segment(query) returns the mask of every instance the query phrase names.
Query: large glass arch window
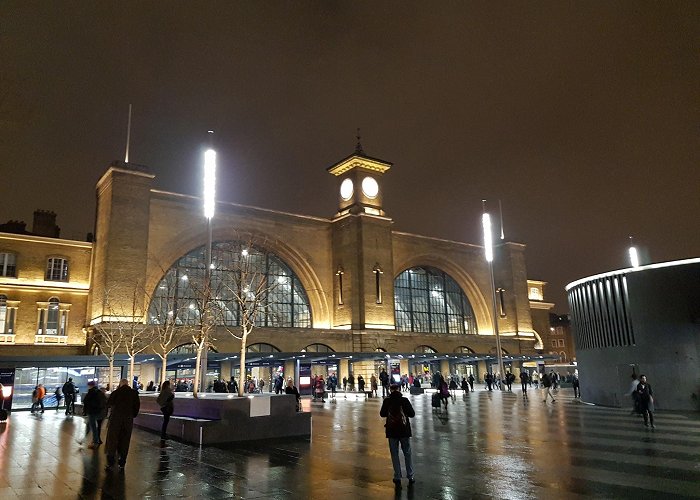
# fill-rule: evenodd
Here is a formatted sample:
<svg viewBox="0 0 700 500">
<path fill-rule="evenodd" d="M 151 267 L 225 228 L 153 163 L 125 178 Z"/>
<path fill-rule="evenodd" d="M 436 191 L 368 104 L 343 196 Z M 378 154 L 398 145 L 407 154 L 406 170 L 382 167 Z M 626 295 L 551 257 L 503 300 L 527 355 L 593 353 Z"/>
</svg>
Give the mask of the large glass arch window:
<svg viewBox="0 0 700 500">
<path fill-rule="evenodd" d="M 477 328 L 472 307 L 466 296 L 455 280 L 443 271 L 429 267 L 415 267 L 400 273 L 395 280 L 394 285 L 395 307 L 395 322 L 397 331 L 425 332 L 430 333 L 471 334 L 477 334 Z"/>
<path fill-rule="evenodd" d="M 284 262 L 273 253 L 237 242 L 215 242 L 212 247 L 211 284 L 212 294 L 215 298 L 216 321 L 218 325 L 240 326 L 242 311 L 241 304 L 245 299 L 259 301 L 260 306 L 254 320 L 256 327 L 286 327 L 311 328 L 311 311 L 307 295 L 298 278 Z M 173 319 L 178 325 L 195 325 L 200 322 L 202 299 L 205 281 L 205 247 L 199 247 L 181 258 L 169 269 L 156 287 L 149 309 L 149 323 L 160 324 Z"/>
<path fill-rule="evenodd" d="M 260 353 L 266 353 L 281 352 L 278 348 L 271 344 L 265 343 L 256 343 L 247 346 L 246 349 L 247 352 Z"/>
<path fill-rule="evenodd" d="M 316 344 L 311 344 L 302 349 L 302 352 L 334 352 L 336 351 L 327 345 L 318 343 L 314 343 Z"/>
</svg>

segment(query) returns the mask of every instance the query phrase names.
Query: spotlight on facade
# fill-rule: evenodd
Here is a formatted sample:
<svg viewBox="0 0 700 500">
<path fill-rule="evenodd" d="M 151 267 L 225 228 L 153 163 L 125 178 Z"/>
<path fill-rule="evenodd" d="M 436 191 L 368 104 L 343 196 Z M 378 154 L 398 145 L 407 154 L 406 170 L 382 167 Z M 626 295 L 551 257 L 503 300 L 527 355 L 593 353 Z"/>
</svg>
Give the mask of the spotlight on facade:
<svg viewBox="0 0 700 500">
<path fill-rule="evenodd" d="M 629 249 L 629 253 L 630 261 L 632 267 L 635 268 L 639 267 L 639 259 L 637 250 L 635 246 L 631 246 Z"/>
</svg>

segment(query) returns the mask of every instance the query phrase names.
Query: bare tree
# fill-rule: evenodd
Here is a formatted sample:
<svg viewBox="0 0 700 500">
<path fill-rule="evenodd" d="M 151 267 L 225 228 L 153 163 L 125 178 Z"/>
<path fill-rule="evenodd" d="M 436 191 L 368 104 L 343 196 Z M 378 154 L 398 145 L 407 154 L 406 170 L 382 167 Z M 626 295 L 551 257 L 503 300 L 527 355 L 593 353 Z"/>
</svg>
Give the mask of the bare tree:
<svg viewBox="0 0 700 500">
<path fill-rule="evenodd" d="M 166 374 L 168 357 L 172 350 L 180 344 L 185 338 L 189 338 L 191 327 L 183 323 L 183 319 L 191 308 L 188 301 L 180 297 L 178 283 L 181 278 L 177 270 L 173 273 L 162 272 L 163 277 L 152 294 L 147 294 L 147 302 L 150 306 L 148 320 L 152 334 L 152 342 L 151 346 L 154 352 L 161 360 L 161 371 L 159 385 L 167 380 Z"/>
<path fill-rule="evenodd" d="M 146 324 L 145 317 L 145 312 L 144 299 L 145 295 L 144 290 L 140 282 L 138 282 L 133 285 L 127 311 L 123 311 L 118 317 L 117 326 L 122 329 L 123 341 L 127 353 L 129 357 L 129 380 L 133 382 L 135 371 L 135 356 L 149 348 L 152 342 L 151 331 Z"/>
<path fill-rule="evenodd" d="M 277 274 L 270 275 L 269 263 L 264 252 L 258 251 L 252 240 L 246 244 L 219 246 L 216 250 L 213 278 L 214 286 L 217 290 L 215 313 L 218 321 L 229 334 L 240 341 L 238 395 L 243 396 L 246 372 L 246 359 L 248 338 L 257 326 L 265 323 L 266 317 L 275 323 L 276 311 L 271 310 L 269 298 L 280 285 L 290 278 L 281 267 Z M 226 279 L 220 279 L 216 272 L 222 267 L 216 264 L 224 264 Z"/>
<path fill-rule="evenodd" d="M 113 375 L 115 360 L 116 356 L 124 342 L 123 329 L 114 326 L 111 322 L 101 322 L 93 327 L 92 336 L 92 340 L 99 354 L 107 358 L 109 364 L 108 385 L 108 390 L 113 390 L 114 384 Z M 109 303 L 109 293 L 105 292 L 104 304 L 108 307 Z"/>
<path fill-rule="evenodd" d="M 190 305 L 194 313 L 189 319 L 191 339 L 195 347 L 196 360 L 195 365 L 195 379 L 193 385 L 193 396 L 198 399 L 202 380 L 202 365 L 204 353 L 208 351 L 216 340 L 213 335 L 216 327 L 216 299 L 212 285 L 212 281 L 207 273 L 197 271 L 192 277 L 188 277 L 189 286 L 192 293 L 192 301 Z"/>
</svg>

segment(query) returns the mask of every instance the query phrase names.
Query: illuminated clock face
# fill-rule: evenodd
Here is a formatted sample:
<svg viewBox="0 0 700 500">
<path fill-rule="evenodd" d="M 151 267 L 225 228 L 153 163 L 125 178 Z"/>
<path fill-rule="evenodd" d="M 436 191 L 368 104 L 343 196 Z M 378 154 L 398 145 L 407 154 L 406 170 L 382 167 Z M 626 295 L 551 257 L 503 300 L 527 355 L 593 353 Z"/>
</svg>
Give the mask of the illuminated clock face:
<svg viewBox="0 0 700 500">
<path fill-rule="evenodd" d="M 362 182 L 362 190 L 365 196 L 371 199 L 375 198 L 378 194 L 379 188 L 377 181 L 371 177 L 365 177 Z"/>
<path fill-rule="evenodd" d="M 340 190 L 340 194 L 342 199 L 346 201 L 352 197 L 354 189 L 352 179 L 347 178 L 341 183 Z"/>
</svg>

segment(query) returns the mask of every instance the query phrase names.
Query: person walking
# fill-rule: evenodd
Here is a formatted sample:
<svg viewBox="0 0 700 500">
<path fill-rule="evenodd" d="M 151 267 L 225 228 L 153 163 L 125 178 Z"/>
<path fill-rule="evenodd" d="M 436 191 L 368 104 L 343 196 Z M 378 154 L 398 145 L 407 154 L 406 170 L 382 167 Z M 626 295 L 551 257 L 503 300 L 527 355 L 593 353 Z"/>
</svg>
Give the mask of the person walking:
<svg viewBox="0 0 700 500">
<path fill-rule="evenodd" d="M 319 375 L 316 379 L 315 384 L 315 392 L 314 399 L 321 399 L 321 401 L 325 403 L 325 384 L 323 376 Z"/>
<path fill-rule="evenodd" d="M 346 392 L 347 392 L 348 379 L 345 375 L 342 380 L 343 387 L 343 391 Z"/>
<path fill-rule="evenodd" d="M 399 454 L 399 445 L 403 451 L 406 473 L 410 485 L 415 484 L 415 479 L 412 461 L 410 440 L 412 433 L 410 419 L 415 417 L 415 411 L 409 400 L 402 395 L 397 384 L 391 384 L 389 397 L 385 398 L 379 413 L 381 417 L 386 418 L 385 433 L 389 446 L 393 468 L 393 481 L 397 489 L 401 487 L 402 472 Z"/>
<path fill-rule="evenodd" d="M 92 433 L 92 441 L 87 447 L 91 449 L 97 448 L 102 442 L 100 438 L 100 431 L 98 427 L 98 421 L 101 417 L 107 404 L 106 396 L 99 389 L 93 380 L 87 383 L 88 390 L 83 400 L 83 412 L 88 418 L 88 427 L 86 433 L 86 439 L 89 433 Z"/>
<path fill-rule="evenodd" d="M 470 391 L 473 392 L 474 390 L 474 382 L 475 380 L 473 374 L 470 373 L 467 379 L 470 387 Z"/>
<path fill-rule="evenodd" d="M 65 398 L 65 403 L 66 407 L 65 412 L 66 415 L 70 415 L 74 414 L 75 392 L 75 386 L 71 377 L 62 385 L 62 392 Z"/>
<path fill-rule="evenodd" d="M 551 390 L 552 386 L 552 381 L 549 375 L 545 372 L 542 376 L 541 380 L 542 384 L 546 391 L 545 393 L 545 397 L 543 401 L 545 404 L 547 401 L 547 397 L 550 397 L 552 399 L 552 403 L 556 401 L 552 394 Z"/>
<path fill-rule="evenodd" d="M 374 373 L 372 374 L 370 378 L 370 384 L 371 396 L 374 397 L 378 397 L 378 380 Z"/>
<path fill-rule="evenodd" d="M 160 408 L 163 415 L 163 422 L 161 430 L 161 441 L 165 441 L 167 438 L 167 428 L 170 418 L 174 411 L 174 393 L 171 388 L 169 380 L 162 383 L 161 390 L 156 400 Z"/>
<path fill-rule="evenodd" d="M 521 382 L 521 390 L 522 388 L 523 397 L 527 398 L 527 391 L 528 385 L 530 381 L 530 378 L 527 372 L 528 371 L 522 370 L 519 375 Z"/>
<path fill-rule="evenodd" d="M 358 388 L 358 392 L 365 394 L 365 381 L 362 375 L 360 373 L 357 378 Z"/>
<path fill-rule="evenodd" d="M 58 412 L 61 402 L 63 398 L 62 392 L 60 387 L 56 387 L 54 394 L 56 402 L 56 411 Z"/>
<path fill-rule="evenodd" d="M 133 419 L 138 415 L 140 407 L 140 399 L 137 391 L 129 387 L 129 381 L 126 379 L 121 379 L 118 388 L 112 392 L 107 402 L 107 407 L 111 410 L 106 443 L 107 464 L 106 470 L 113 470 L 116 456 L 118 453 L 119 465 L 120 470 L 123 470 L 125 466 L 129 448 L 131 434 L 133 429 Z"/>
<path fill-rule="evenodd" d="M 35 389 L 35 394 L 33 403 L 31 409 L 31 413 L 34 413 L 37 406 L 39 406 L 41 409 L 40 413 L 44 414 L 44 405 L 43 401 L 46 394 L 46 390 L 42 384 L 38 384 Z"/>
<path fill-rule="evenodd" d="M 348 379 L 348 383 L 349 391 L 354 392 L 355 390 L 355 378 L 353 374 L 354 373 L 350 373 Z"/>
<path fill-rule="evenodd" d="M 580 398 L 580 384 L 579 380 L 578 375 L 574 374 L 571 381 L 574 394 L 574 398 L 576 399 Z"/>
<path fill-rule="evenodd" d="M 652 429 L 655 429 L 653 414 L 654 412 L 654 405 L 653 392 L 650 384 L 648 384 L 647 379 L 645 375 L 640 375 L 637 390 L 639 404 L 639 408 L 644 419 L 644 423 L 646 427 L 651 426 Z"/>
<path fill-rule="evenodd" d="M 467 394 L 469 391 L 469 386 L 467 378 L 462 378 L 461 383 L 461 389 L 463 390 L 464 394 Z"/>
<path fill-rule="evenodd" d="M 489 372 L 487 372 L 484 378 L 488 391 L 492 391 L 493 377 L 491 373 Z"/>
</svg>

